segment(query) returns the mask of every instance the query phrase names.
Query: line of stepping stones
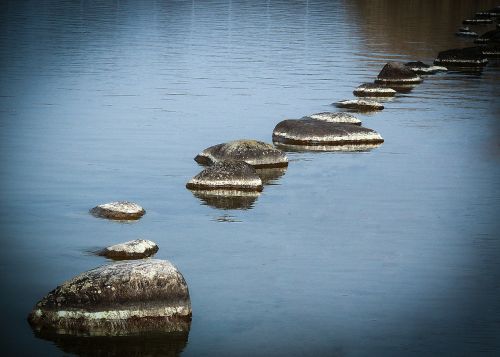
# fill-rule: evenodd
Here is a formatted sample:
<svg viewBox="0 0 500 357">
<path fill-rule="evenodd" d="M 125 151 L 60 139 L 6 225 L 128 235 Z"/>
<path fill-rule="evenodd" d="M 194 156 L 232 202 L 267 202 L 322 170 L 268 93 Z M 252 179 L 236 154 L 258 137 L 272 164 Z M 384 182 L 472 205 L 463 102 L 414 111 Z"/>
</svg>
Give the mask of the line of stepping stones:
<svg viewBox="0 0 500 357">
<path fill-rule="evenodd" d="M 83 273 L 63 283 L 40 300 L 29 315 L 28 320 L 38 334 L 46 331 L 74 335 L 108 336 L 147 331 L 189 331 L 192 312 L 188 288 L 184 278 L 175 266 L 166 260 L 149 259 L 121 262 L 105 265 Z M 204 150 L 195 157 L 196 162 L 207 167 L 188 182 L 186 187 L 200 198 L 255 197 L 262 191 L 266 180 L 266 170 L 279 170 L 282 175 L 288 164 L 288 158 L 283 150 L 333 151 L 340 150 L 346 151 L 367 150 L 380 145 L 384 141 L 380 134 L 371 129 L 363 127 L 361 121 L 352 114 L 341 112 L 326 112 L 313 114 L 299 119 L 287 119 L 277 124 L 272 133 L 273 144 L 252 140 L 238 140 L 212 146 Z M 488 45 L 448 50 L 439 53 L 432 66 L 419 62 L 400 63 L 390 62 L 385 65 L 373 83 L 365 83 L 356 88 L 352 94 L 366 99 L 345 100 L 334 103 L 337 107 L 363 111 L 383 110 L 384 106 L 371 98 L 393 97 L 399 91 L 413 87 L 423 81 L 419 74 L 433 74 L 451 67 L 482 66 L 488 62 L 487 56 L 498 55 L 500 34 L 498 28 L 488 32 L 477 38 L 476 42 Z M 158 246 L 153 242 L 146 240 L 134 240 L 102 249 L 98 254 L 117 260 L 140 259 L 151 256 L 158 251 Z M 101 204 L 89 210 L 93 216 L 115 220 L 138 220 L 147 212 L 137 203 L 123 201 Z M 494 18 L 500 19 L 500 6 L 487 12 L 477 13 L 474 19 L 465 20 L 464 24 L 492 23 Z M 467 27 L 461 35 L 469 36 Z"/>
</svg>

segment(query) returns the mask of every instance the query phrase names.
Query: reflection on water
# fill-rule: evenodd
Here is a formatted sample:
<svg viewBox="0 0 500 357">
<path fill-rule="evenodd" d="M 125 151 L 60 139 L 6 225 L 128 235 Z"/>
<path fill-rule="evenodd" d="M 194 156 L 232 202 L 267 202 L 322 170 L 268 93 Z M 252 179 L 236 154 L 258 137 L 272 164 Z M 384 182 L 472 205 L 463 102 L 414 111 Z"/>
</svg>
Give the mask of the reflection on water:
<svg viewBox="0 0 500 357">
<path fill-rule="evenodd" d="M 56 345 L 62 352 L 79 356 L 88 357 L 101 357 L 122 356 L 126 357 L 153 356 L 157 357 L 161 356 L 172 357 L 179 356 L 187 345 L 189 332 L 154 333 L 126 336 L 89 337 L 83 336 L 77 336 L 35 331 L 34 334 L 38 338 L 50 341 Z"/>
<path fill-rule="evenodd" d="M 275 142 L 275 146 L 280 149 L 284 151 L 291 152 L 336 152 L 367 152 L 379 147 L 383 144 L 379 143 L 370 144 L 368 143 L 356 145 L 305 145 L 290 144 L 286 144 Z"/>
<path fill-rule="evenodd" d="M 284 175 L 287 170 L 287 166 L 282 168 L 264 168 L 256 169 L 256 171 L 258 175 L 261 179 L 264 185 L 277 184 L 278 180 Z"/>
<path fill-rule="evenodd" d="M 260 194 L 259 192 L 250 192 L 231 190 L 192 190 L 193 195 L 199 199 L 204 204 L 218 209 L 229 210 L 236 209 L 245 210 L 253 208 L 256 201 Z"/>
</svg>

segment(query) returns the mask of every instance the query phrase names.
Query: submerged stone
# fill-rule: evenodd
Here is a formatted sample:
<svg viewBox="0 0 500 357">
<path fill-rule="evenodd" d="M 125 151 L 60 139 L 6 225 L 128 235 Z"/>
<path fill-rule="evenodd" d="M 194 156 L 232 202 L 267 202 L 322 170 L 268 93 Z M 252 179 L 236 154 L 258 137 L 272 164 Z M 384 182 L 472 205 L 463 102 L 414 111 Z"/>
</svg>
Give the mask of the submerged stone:
<svg viewBox="0 0 500 357">
<path fill-rule="evenodd" d="M 376 83 L 397 84 L 414 84 L 422 82 L 422 79 L 413 71 L 403 64 L 398 62 L 388 62 L 383 68 L 377 77 L 375 81 Z"/>
<path fill-rule="evenodd" d="M 188 331 L 192 313 L 188 287 L 181 273 L 168 261 L 152 259 L 110 264 L 85 272 L 63 283 L 38 302 L 28 317 L 29 324 L 37 330 L 48 330 L 63 334 L 102 336 L 124 335 L 147 331 Z"/>
<path fill-rule="evenodd" d="M 254 140 L 237 140 L 231 142 L 215 145 L 204 150 L 195 157 L 195 161 L 204 165 L 210 165 L 214 163 L 226 160 L 235 160 L 244 161 L 256 168 L 269 167 L 284 167 L 288 166 L 288 159 L 284 153 L 270 144 Z"/>
<path fill-rule="evenodd" d="M 307 118 L 336 123 L 348 123 L 357 125 L 361 125 L 361 121 L 355 116 L 351 114 L 342 112 L 324 112 L 312 114 L 301 119 L 309 119 Z"/>
<path fill-rule="evenodd" d="M 108 258 L 119 260 L 132 259 L 140 259 L 145 258 L 151 256 L 156 253 L 159 249 L 156 243 L 149 240 L 138 239 L 118 244 L 106 248 L 99 252 L 99 254 Z"/>
<path fill-rule="evenodd" d="M 135 203 L 126 201 L 120 201 L 118 202 L 113 202 L 99 205 L 91 209 L 90 213 L 97 217 L 112 219 L 117 220 L 136 220 L 142 217 L 145 213 L 145 211 L 142 207 Z"/>
<path fill-rule="evenodd" d="M 390 88 L 381 86 L 373 83 L 363 83 L 354 90 L 353 94 L 357 96 L 368 97 L 391 97 L 395 95 L 396 91 Z"/>
<path fill-rule="evenodd" d="M 454 49 L 439 52 L 438 56 L 434 62 L 434 64 L 438 65 L 455 66 L 481 66 L 487 64 L 488 60 L 479 47 L 466 47 L 468 48 Z"/>
<path fill-rule="evenodd" d="M 262 182 L 253 166 L 243 161 L 220 161 L 207 168 L 194 177 L 187 183 L 186 187 L 191 190 L 222 190 L 251 191 L 262 191 Z"/>
<path fill-rule="evenodd" d="M 361 100 L 357 99 L 355 100 L 346 100 L 340 101 L 335 103 L 336 106 L 340 108 L 345 108 L 352 109 L 360 111 L 366 111 L 383 110 L 384 106 L 380 103 L 372 100 Z"/>
<path fill-rule="evenodd" d="M 443 71 L 447 71 L 447 68 L 442 66 L 431 66 L 420 61 L 416 61 L 412 62 L 404 63 L 406 64 L 404 65 L 413 71 L 418 74 L 432 74 Z"/>
<path fill-rule="evenodd" d="M 383 142 L 383 138 L 375 131 L 358 125 L 333 123 L 311 119 L 300 119 L 298 120 L 285 120 L 277 124 L 273 132 L 273 142 L 281 144 L 302 145 L 311 146 L 315 145 L 326 146 L 331 146 L 357 144 L 374 144 Z"/>
</svg>

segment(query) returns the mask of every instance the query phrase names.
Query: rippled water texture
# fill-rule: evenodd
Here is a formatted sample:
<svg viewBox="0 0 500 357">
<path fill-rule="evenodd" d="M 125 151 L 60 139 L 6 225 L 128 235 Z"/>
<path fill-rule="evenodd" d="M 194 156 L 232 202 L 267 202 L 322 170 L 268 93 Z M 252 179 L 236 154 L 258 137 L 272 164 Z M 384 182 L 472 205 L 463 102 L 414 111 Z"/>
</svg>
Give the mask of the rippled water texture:
<svg viewBox="0 0 500 357">
<path fill-rule="evenodd" d="M 183 356 L 324 355 L 498 355 L 500 330 L 500 148 L 499 61 L 493 61 L 480 73 L 453 72 L 429 77 L 411 92 L 396 95 L 380 113 L 358 115 L 367 127 L 380 131 L 386 143 L 368 152 L 291 152 L 289 169 L 270 173 L 262 195 L 222 200 L 193 194 L 184 184 L 201 169 L 192 158 L 207 146 L 245 137 L 270 142 L 273 128 L 281 120 L 331 110 L 334 101 L 353 98 L 352 90 L 363 82 L 372 81 L 387 60 L 431 62 L 439 51 L 470 44 L 472 40 L 454 37 L 463 19 L 498 4 L 494 1 L 384 1 L 237 1 L 9 1 L 0 4 L 0 193 L 2 317 L 2 355 L 174 355 L 181 351 Z M 65 280 L 107 261 L 90 253 L 100 247 L 138 238 L 151 239 L 161 246 L 156 258 L 171 260 L 182 271 L 190 287 L 194 315 L 189 335 L 90 339 L 34 335 L 25 318 L 40 297 Z M 138 202 L 148 211 L 140 221 L 125 224 L 94 218 L 87 211 L 96 204 L 124 199 Z M 472 27 L 481 33 L 493 26 Z"/>
</svg>

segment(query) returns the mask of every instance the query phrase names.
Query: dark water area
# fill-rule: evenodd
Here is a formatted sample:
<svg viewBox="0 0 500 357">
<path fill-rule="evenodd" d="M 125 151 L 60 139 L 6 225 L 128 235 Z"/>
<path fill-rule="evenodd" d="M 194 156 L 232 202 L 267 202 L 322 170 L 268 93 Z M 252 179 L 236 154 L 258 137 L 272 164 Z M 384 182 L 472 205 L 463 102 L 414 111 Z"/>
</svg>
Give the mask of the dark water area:
<svg viewBox="0 0 500 357">
<path fill-rule="evenodd" d="M 208 146 L 244 137 L 270 142 L 274 126 L 281 120 L 334 109 L 330 103 L 353 97 L 352 90 L 362 82 L 372 82 L 387 60 L 432 62 L 439 51 L 471 45 L 472 40 L 454 36 L 463 19 L 500 4 L 494 1 L 392 1 L 388 0 L 328 1 L 83 1 L 1 1 L 0 12 L 0 223 L 1 234 L 0 269 L 2 292 L 1 354 L 5 356 L 85 355 L 280 356 L 436 355 L 457 356 L 500 355 L 500 61 L 491 61 L 482 72 L 451 72 L 426 77 L 421 85 L 388 101 L 383 112 L 359 115 L 365 126 L 379 131 L 386 142 L 369 152 L 290 152 L 287 172 L 271 173 L 262 195 L 224 202 L 210 197 L 195 197 L 184 184 L 201 169 L 192 158 Z M 183 274 L 191 290 L 193 317 L 189 336 L 138 336 L 93 339 L 67 336 L 41 336 L 33 332 L 25 319 L 35 303 L 50 290 L 71 277 L 109 261 L 90 253 L 100 247 L 138 238 L 151 239 L 161 246 L 156 258 L 171 260 Z M 90 216 L 89 207 L 113 200 L 135 200 L 148 211 L 141 220 L 131 223 L 112 222 Z M 481 34 L 493 26 L 470 26 Z"/>
</svg>

